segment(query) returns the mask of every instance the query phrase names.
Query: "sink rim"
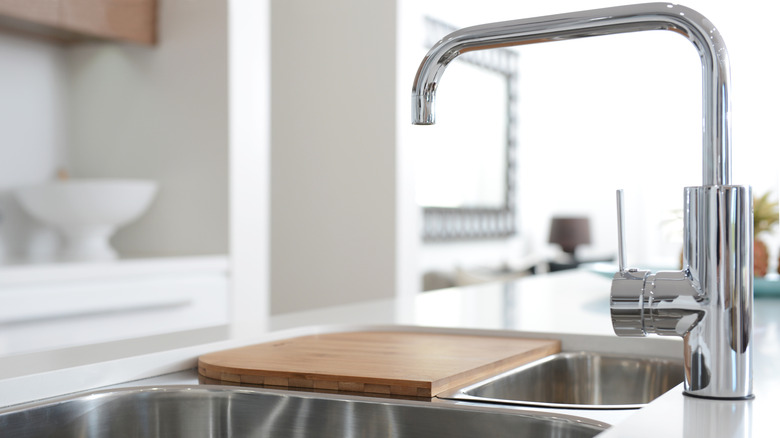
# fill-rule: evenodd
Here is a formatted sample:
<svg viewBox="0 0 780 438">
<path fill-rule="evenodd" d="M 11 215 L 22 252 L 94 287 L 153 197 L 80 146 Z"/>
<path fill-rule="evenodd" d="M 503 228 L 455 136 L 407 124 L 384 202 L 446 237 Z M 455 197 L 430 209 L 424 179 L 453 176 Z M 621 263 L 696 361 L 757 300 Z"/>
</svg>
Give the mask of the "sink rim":
<svg viewBox="0 0 780 438">
<path fill-rule="evenodd" d="M 486 385 L 510 376 L 541 365 L 561 357 L 584 355 L 591 355 L 632 360 L 633 359 L 646 361 L 669 362 L 682 365 L 681 360 L 664 357 L 653 357 L 636 354 L 608 353 L 593 351 L 561 351 L 510 370 L 465 386 L 441 393 L 435 396 L 444 400 L 465 401 L 479 403 L 490 403 L 504 405 L 557 409 L 594 410 L 634 410 L 642 408 L 651 403 L 617 404 L 589 404 L 557 403 L 527 400 L 505 399 L 471 395 L 469 392 Z M 671 391 L 676 387 L 682 385 L 682 381 L 677 385 L 673 386 L 656 398 Z"/>
<path fill-rule="evenodd" d="M 524 409 L 520 406 L 503 406 L 492 404 L 477 404 L 433 398 L 429 401 L 388 398 L 337 393 L 320 393 L 261 387 L 252 387 L 206 384 L 164 384 L 155 385 L 111 387 L 63 395 L 6 407 L 0 409 L 0 424 L 4 416 L 20 413 L 28 410 L 94 398 L 141 396 L 152 394 L 192 392 L 196 394 L 211 393 L 233 393 L 267 395 L 313 400 L 330 400 L 347 403 L 359 403 L 377 405 L 391 405 L 423 408 L 427 409 L 457 411 L 471 411 L 502 416 L 514 416 L 553 422 L 562 422 L 574 425 L 588 427 L 602 431 L 612 427 L 612 424 L 590 418 L 554 412 Z"/>
</svg>

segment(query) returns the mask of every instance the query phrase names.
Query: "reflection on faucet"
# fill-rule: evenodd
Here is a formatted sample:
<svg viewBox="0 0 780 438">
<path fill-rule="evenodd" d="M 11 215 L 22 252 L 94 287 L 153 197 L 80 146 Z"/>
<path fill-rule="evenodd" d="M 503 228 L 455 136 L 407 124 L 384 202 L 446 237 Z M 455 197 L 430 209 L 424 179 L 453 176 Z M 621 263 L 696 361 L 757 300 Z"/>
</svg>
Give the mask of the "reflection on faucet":
<svg viewBox="0 0 780 438">
<path fill-rule="evenodd" d="M 412 91 L 412 123 L 425 125 L 435 123 L 434 106 L 437 86 L 449 62 L 461 54 L 470 51 L 648 30 L 670 30 L 689 39 L 698 50 L 702 64 L 703 135 L 702 152 L 703 186 L 685 188 L 685 238 L 683 271 L 655 273 L 626 268 L 623 262 L 613 281 L 611 311 L 615 333 L 624 336 L 643 336 L 649 333 L 680 336 L 684 338 L 686 367 L 685 394 L 710 398 L 744 399 L 752 397 L 752 355 L 751 351 L 753 250 L 752 199 L 749 187 L 731 186 L 729 91 L 730 87 L 728 53 L 720 34 L 711 22 L 697 12 L 685 7 L 663 3 L 651 3 L 610 8 L 474 26 L 448 34 L 430 50 L 419 67 Z"/>
<path fill-rule="evenodd" d="M 683 436 L 690 438 L 715 438 L 719 437 L 738 438 L 752 438 L 752 401 L 732 400 L 714 400 L 704 401 L 686 397 L 684 401 L 683 430 Z"/>
</svg>

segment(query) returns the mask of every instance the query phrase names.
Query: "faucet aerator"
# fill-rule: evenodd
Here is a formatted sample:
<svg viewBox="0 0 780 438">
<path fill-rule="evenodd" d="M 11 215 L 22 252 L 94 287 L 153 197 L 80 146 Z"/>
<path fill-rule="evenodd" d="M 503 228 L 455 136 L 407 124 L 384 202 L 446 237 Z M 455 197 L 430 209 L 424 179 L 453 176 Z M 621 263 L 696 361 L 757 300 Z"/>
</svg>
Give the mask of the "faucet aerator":
<svg viewBox="0 0 780 438">
<path fill-rule="evenodd" d="M 412 111 L 412 124 L 417 125 L 431 125 L 435 124 L 435 115 L 434 111 L 435 105 L 435 95 L 432 94 L 422 95 L 413 92 L 411 103 Z"/>
</svg>

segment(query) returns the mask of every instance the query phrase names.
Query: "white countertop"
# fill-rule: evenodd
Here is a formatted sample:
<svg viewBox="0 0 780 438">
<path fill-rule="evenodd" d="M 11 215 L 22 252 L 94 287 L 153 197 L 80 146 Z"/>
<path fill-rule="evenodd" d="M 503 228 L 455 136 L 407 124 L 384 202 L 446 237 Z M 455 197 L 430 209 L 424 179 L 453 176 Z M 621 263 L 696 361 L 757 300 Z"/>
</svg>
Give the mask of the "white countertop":
<svg viewBox="0 0 780 438">
<path fill-rule="evenodd" d="M 314 324 L 360 323 L 365 324 L 391 324 L 405 321 L 411 324 L 425 326 L 528 331 L 559 333 L 575 333 L 614 336 L 609 313 L 609 299 L 610 281 L 604 277 L 589 272 L 575 271 L 565 271 L 560 273 L 526 277 L 510 283 L 490 283 L 421 293 L 415 298 L 412 309 L 407 309 L 408 314 L 400 315 L 394 300 L 380 300 L 275 316 L 271 320 L 271 330 L 277 330 Z"/>
<path fill-rule="evenodd" d="M 654 354 L 673 352 L 682 342 L 675 343 L 673 349 L 665 348 L 673 341 L 648 338 L 618 338 L 612 334 L 608 305 L 610 281 L 604 277 L 584 271 L 571 271 L 525 278 L 509 284 L 490 284 L 422 293 L 403 316 L 392 299 L 272 317 L 272 332 L 254 339 L 226 341 L 129 357 L 104 350 L 93 352 L 92 357 L 100 357 L 102 361 L 96 364 L 68 362 L 69 368 L 29 375 L 4 375 L 2 371 L 8 358 L 0 358 L 0 406 L 144 378 L 194 367 L 198 355 L 236 346 L 331 330 L 330 324 L 348 324 L 336 330 L 362 329 L 358 324 L 395 324 L 399 321 L 410 321 L 421 330 L 451 330 L 437 327 L 455 327 L 459 330 L 484 330 L 488 333 L 510 336 L 555 334 L 564 340 L 564 347 L 621 349 Z M 755 399 L 750 401 L 715 401 L 682 396 L 682 384 L 642 409 L 633 412 L 604 433 L 604 437 L 720 437 L 766 437 L 778 435 L 772 424 L 774 408 L 780 405 L 780 379 L 775 370 L 780 360 L 780 299 L 763 298 L 755 300 L 754 336 L 753 341 Z M 17 367 L 26 358 L 13 358 Z M 397 326 L 405 331 L 416 328 Z"/>
</svg>

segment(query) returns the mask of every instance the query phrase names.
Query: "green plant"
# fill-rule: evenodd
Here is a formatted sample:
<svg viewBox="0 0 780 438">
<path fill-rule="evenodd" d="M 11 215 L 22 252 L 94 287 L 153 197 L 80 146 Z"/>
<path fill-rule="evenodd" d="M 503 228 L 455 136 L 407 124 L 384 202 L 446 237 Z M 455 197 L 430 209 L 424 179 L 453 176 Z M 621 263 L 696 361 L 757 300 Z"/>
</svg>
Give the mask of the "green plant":
<svg viewBox="0 0 780 438">
<path fill-rule="evenodd" d="M 761 278 L 767 274 L 769 261 L 769 253 L 765 243 L 757 237 L 762 233 L 769 232 L 780 220 L 780 216 L 778 213 L 778 202 L 770 200 L 771 190 L 758 197 L 754 196 L 753 203 L 754 227 L 754 275 Z"/>
<path fill-rule="evenodd" d="M 753 207 L 754 221 L 754 233 L 756 236 L 761 233 L 770 231 L 780 221 L 780 217 L 778 209 L 778 201 L 774 201 L 770 200 L 771 190 L 758 197 L 754 197 Z"/>
</svg>

